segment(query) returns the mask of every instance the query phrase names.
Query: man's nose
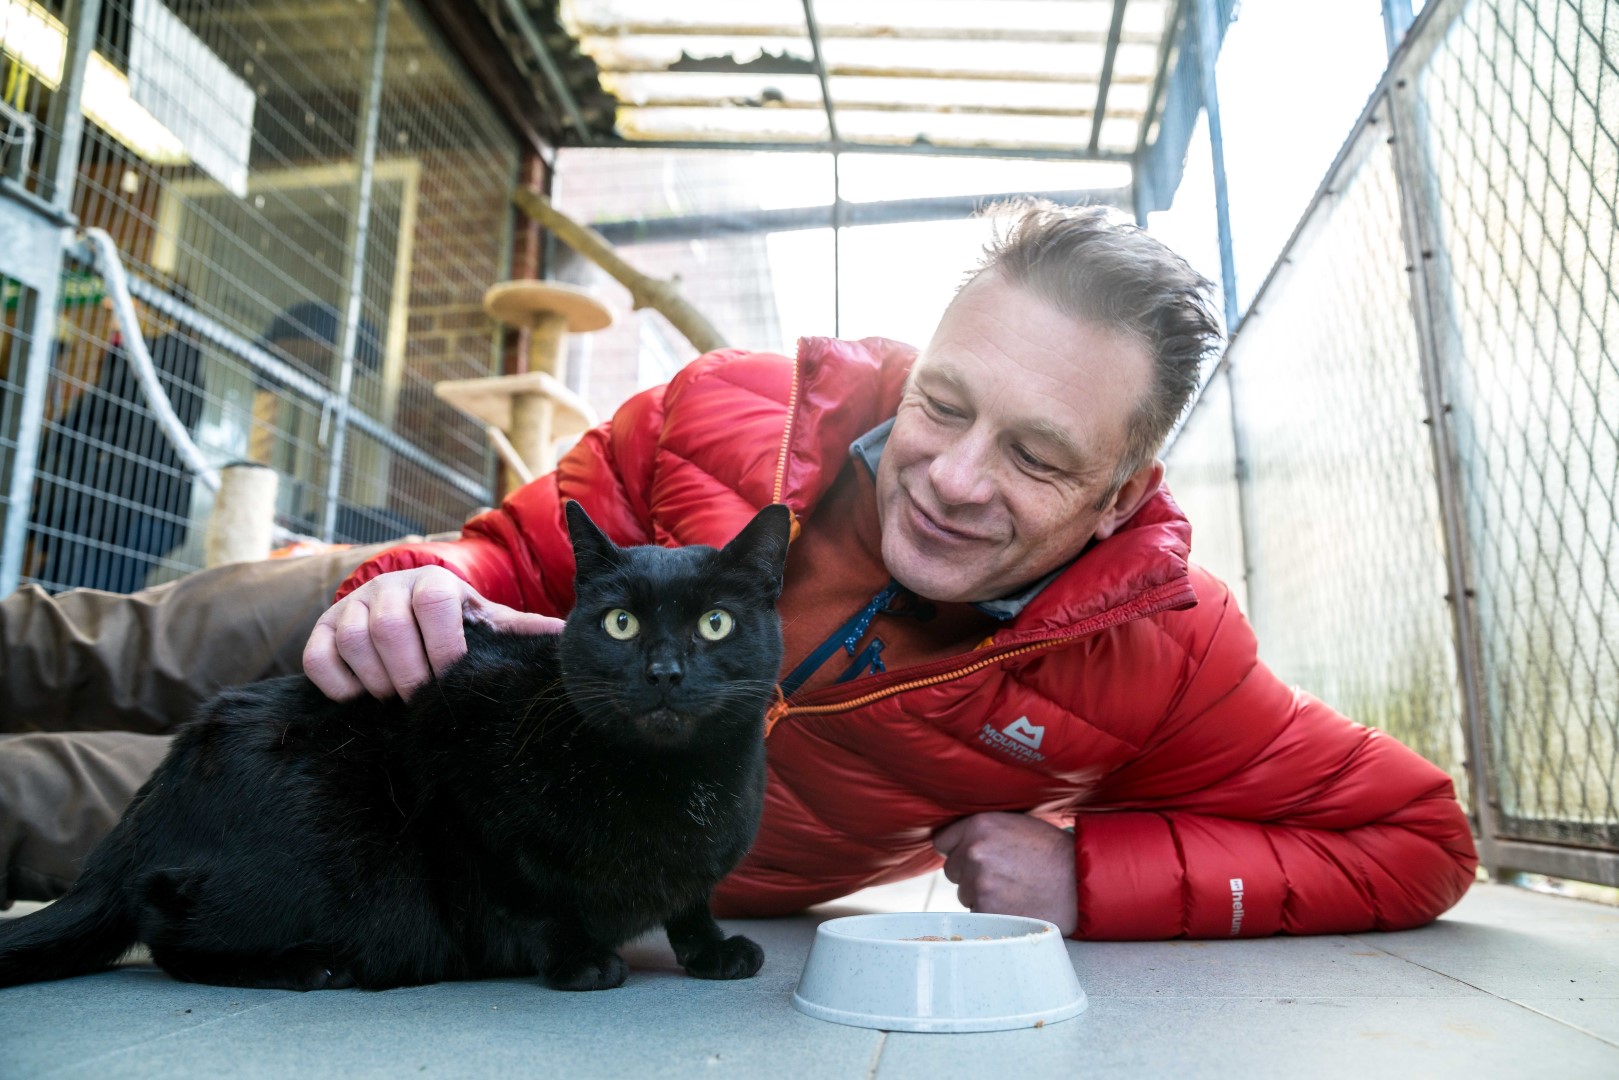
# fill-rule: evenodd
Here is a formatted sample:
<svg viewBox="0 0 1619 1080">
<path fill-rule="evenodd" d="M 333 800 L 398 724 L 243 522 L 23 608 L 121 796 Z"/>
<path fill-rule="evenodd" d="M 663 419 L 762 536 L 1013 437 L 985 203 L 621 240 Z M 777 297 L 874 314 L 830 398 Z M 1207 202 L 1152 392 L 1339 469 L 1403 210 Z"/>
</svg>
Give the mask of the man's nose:
<svg viewBox="0 0 1619 1080">
<path fill-rule="evenodd" d="M 936 455 L 929 467 L 928 475 L 936 493 L 943 502 L 953 505 L 967 505 L 987 502 L 993 493 L 989 463 L 990 448 L 986 440 L 969 430 Z"/>
</svg>

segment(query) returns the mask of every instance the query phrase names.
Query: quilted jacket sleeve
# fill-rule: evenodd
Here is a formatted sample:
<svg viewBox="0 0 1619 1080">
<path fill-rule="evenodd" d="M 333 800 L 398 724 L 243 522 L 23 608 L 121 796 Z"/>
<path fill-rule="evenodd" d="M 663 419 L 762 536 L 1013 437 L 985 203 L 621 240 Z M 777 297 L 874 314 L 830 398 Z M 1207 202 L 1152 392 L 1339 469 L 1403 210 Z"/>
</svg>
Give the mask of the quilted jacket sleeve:
<svg viewBox="0 0 1619 1080">
<path fill-rule="evenodd" d="M 1285 686 L 1259 661 L 1252 631 L 1222 585 L 1207 577 L 1199 588 L 1201 602 L 1224 605 L 1200 653 L 1191 653 L 1175 706 L 1138 755 L 1106 780 L 1075 818 L 1080 936 L 1095 939 L 1205 938 L 1406 929 L 1426 924 L 1455 903 L 1472 883 L 1477 860 L 1469 827 L 1447 774 L 1386 734 L 1352 722 L 1310 696 Z"/>
<path fill-rule="evenodd" d="M 650 542 L 649 476 L 663 418 L 664 386 L 632 396 L 608 422 L 587 433 L 561 460 L 556 470 L 517 489 L 496 509 L 489 510 L 467 521 L 458 540 L 400 545 L 359 566 L 338 590 L 337 599 L 379 574 L 428 565 L 445 566 L 487 598 L 523 610 L 561 616 L 572 607 L 573 558 L 562 507 L 568 499 L 577 499 L 615 542 L 625 545 Z"/>
</svg>

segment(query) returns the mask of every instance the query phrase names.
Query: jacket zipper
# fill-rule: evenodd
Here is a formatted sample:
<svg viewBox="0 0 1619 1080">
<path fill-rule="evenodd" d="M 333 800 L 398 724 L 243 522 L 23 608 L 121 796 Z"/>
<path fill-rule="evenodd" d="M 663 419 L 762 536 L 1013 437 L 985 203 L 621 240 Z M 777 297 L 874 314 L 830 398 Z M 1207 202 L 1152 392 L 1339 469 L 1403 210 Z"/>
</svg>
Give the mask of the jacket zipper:
<svg viewBox="0 0 1619 1080">
<path fill-rule="evenodd" d="M 772 497 L 772 503 L 778 503 L 782 501 L 791 434 L 793 429 L 799 392 L 800 366 L 797 355 L 793 358 L 792 375 L 786 420 L 780 446 L 777 468 Z M 797 515 L 793 514 L 792 535 L 796 537 L 798 528 Z"/>
<path fill-rule="evenodd" d="M 958 668 L 944 670 L 882 687 L 855 698 L 821 704 L 788 705 L 780 695 L 765 719 L 767 737 L 777 722 L 787 717 L 823 716 L 852 710 L 893 695 L 946 682 L 972 674 L 988 666 L 1018 657 L 1071 644 L 1114 626 L 1173 607 L 1187 599 L 1195 599 L 1187 582 L 1171 582 L 1148 591 L 1131 604 L 1104 613 L 1070 634 L 997 651 Z"/>
</svg>

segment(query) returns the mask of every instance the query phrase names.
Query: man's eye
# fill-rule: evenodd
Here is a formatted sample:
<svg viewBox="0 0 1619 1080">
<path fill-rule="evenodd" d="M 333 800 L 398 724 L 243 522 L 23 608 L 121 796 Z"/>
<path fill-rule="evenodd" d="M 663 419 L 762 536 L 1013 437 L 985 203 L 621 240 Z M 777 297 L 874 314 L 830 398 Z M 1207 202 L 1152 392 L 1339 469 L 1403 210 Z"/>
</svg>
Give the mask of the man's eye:
<svg viewBox="0 0 1619 1080">
<path fill-rule="evenodd" d="M 929 411 L 943 418 L 958 418 L 964 415 L 960 410 L 928 395 L 923 395 L 925 405 Z"/>
<path fill-rule="evenodd" d="M 1048 472 L 1054 470 L 1053 466 L 1032 454 L 1021 446 L 1014 446 L 1013 451 L 1018 460 L 1024 467 L 1036 472 Z"/>
</svg>

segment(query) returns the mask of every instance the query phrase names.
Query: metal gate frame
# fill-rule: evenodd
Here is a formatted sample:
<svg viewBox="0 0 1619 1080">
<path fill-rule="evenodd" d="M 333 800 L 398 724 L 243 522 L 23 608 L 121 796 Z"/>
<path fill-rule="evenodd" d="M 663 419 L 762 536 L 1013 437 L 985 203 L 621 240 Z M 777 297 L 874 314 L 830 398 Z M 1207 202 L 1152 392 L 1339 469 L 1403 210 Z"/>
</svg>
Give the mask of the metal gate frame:
<svg viewBox="0 0 1619 1080">
<path fill-rule="evenodd" d="M 68 265 L 93 266 L 89 250 L 74 238 L 78 222 L 72 211 L 84 122 L 80 107 L 85 72 L 101 12 L 101 0 L 69 0 L 63 21 L 72 28 L 59 92 L 52 98 L 50 128 L 60 132 L 44 170 L 55 179 L 47 201 L 8 178 L 0 178 L 0 276 L 10 277 L 34 292 L 33 304 L 19 316 L 18 332 L 29 341 L 3 529 L 0 533 L 0 597 L 14 591 L 20 580 L 49 378 L 62 272 Z M 313 402 L 329 420 L 331 436 L 321 539 L 333 540 L 347 430 L 352 427 L 483 505 L 495 501 L 491 487 L 438 460 L 351 404 L 361 303 L 365 282 L 364 250 L 374 172 L 390 1 L 376 0 L 354 189 L 357 210 L 352 222 L 339 354 L 341 365 L 337 389 L 329 390 L 195 308 L 136 278 L 129 282 L 134 297 Z"/>
<path fill-rule="evenodd" d="M 1453 302 L 1440 266 L 1439 194 L 1428 180 L 1433 174 L 1417 88 L 1418 77 L 1469 0 L 1431 0 L 1413 20 L 1408 0 L 1394 0 L 1384 10 L 1392 53 L 1387 70 L 1263 285 L 1248 310 L 1258 312 L 1305 230 L 1356 164 L 1350 152 L 1380 113 L 1390 119 L 1394 169 L 1400 197 L 1401 226 L 1421 370 L 1442 529 L 1450 614 L 1461 695 L 1473 820 L 1483 868 L 1497 879 L 1525 872 L 1619 887 L 1619 850 L 1513 838 L 1506 822 L 1499 790 L 1499 771 L 1492 757 L 1476 577 L 1463 508 L 1457 430 L 1446 373 L 1462 362 L 1459 343 L 1441 329 L 1441 317 Z M 1232 418 L 1237 448 L 1234 475 L 1239 513 L 1244 516 L 1243 558 L 1252 590 L 1256 571 L 1247 540 L 1252 479 L 1243 437 L 1243 414 L 1233 391 Z M 1210 375 L 1233 366 L 1228 354 Z"/>
</svg>

